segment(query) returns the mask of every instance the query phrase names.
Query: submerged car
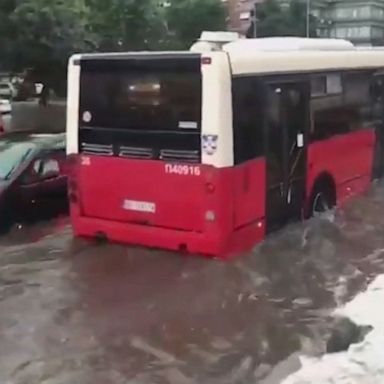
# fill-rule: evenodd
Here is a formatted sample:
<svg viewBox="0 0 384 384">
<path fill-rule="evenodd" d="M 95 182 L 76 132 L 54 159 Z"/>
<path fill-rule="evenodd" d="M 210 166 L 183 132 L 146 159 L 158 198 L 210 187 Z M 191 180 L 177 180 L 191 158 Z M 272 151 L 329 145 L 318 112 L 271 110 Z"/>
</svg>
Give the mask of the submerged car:
<svg viewBox="0 0 384 384">
<path fill-rule="evenodd" d="M 38 134 L 27 132 L 13 132 L 0 135 L 0 228 L 2 232 L 8 230 L 14 222 L 29 222 L 53 217 L 66 212 L 68 208 L 67 199 L 67 187 L 65 141 L 65 134 Z"/>
<path fill-rule="evenodd" d="M 8 114 L 12 112 L 12 105 L 10 101 L 6 99 L 0 99 L 0 113 L 3 114 Z"/>
</svg>

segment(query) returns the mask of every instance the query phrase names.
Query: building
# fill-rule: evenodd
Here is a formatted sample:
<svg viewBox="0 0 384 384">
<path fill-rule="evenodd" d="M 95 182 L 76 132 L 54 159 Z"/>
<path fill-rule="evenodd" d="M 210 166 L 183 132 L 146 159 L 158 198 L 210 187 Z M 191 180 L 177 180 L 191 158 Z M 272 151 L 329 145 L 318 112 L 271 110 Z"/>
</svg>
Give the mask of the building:
<svg viewBox="0 0 384 384">
<path fill-rule="evenodd" d="M 365 46 L 384 45 L 384 0 L 302 0 L 305 3 L 309 1 L 311 14 L 316 17 L 319 37 L 340 38 L 350 40 L 356 45 Z M 229 29 L 243 34 L 250 28 L 253 17 L 252 14 L 255 4 L 263 2 L 265 0 L 221 0 L 227 5 L 229 13 Z M 279 0 L 282 6 L 289 6 L 290 0 Z"/>
<path fill-rule="evenodd" d="M 323 0 L 319 7 L 318 3 L 314 10 L 316 16 L 317 16 L 319 24 L 319 33 L 321 37 L 327 37 L 348 39 L 357 45 L 365 46 L 384 45 L 384 0 Z"/>
<path fill-rule="evenodd" d="M 328 38 L 338 38 L 350 40 L 356 45 L 365 46 L 384 45 L 384 0 L 301 0 L 306 3 L 309 2 L 311 14 L 316 17 L 317 23 L 318 36 Z M 279 0 L 283 6 L 289 6 L 290 0 Z"/>
</svg>

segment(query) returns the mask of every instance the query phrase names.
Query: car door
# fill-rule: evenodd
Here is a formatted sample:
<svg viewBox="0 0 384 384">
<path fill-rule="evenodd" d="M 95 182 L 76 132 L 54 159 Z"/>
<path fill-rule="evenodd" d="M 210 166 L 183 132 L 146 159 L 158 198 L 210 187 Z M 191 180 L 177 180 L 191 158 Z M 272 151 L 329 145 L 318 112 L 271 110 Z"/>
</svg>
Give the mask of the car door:
<svg viewBox="0 0 384 384">
<path fill-rule="evenodd" d="M 62 153 L 57 151 L 52 151 L 42 154 L 34 160 L 28 168 L 26 172 L 22 177 L 19 184 L 19 206 L 23 207 L 23 211 L 25 215 L 24 219 L 28 221 L 32 221 L 49 218 L 65 212 L 68 210 L 66 176 L 64 169 L 64 157 Z"/>
</svg>

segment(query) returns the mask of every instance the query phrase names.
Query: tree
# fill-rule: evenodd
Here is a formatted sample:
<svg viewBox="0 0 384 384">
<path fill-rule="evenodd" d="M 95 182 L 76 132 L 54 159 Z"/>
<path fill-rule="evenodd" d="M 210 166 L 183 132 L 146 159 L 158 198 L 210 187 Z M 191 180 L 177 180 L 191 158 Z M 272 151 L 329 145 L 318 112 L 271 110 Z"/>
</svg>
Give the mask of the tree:
<svg viewBox="0 0 384 384">
<path fill-rule="evenodd" d="M 204 29 L 226 29 L 226 12 L 221 0 L 175 0 L 166 2 L 166 7 L 159 6 L 165 1 L 157 0 L 12 0 L 0 0 L 0 51 L 3 63 L 11 70 L 20 71 L 31 68 L 34 75 L 34 81 L 39 81 L 56 88 L 59 81 L 65 82 L 66 67 L 69 56 L 74 53 L 88 51 L 122 51 L 147 49 L 188 48 Z M 6 64 L 4 58 L 8 58 Z"/>
<path fill-rule="evenodd" d="M 11 54 L 12 69 L 21 70 L 31 67 L 38 78 L 47 85 L 56 88 L 58 79 L 64 78 L 68 58 L 72 53 L 89 50 L 92 43 L 91 36 L 87 29 L 87 19 L 88 11 L 83 0 L 23 0 L 15 8 L 11 15 L 11 20 L 15 27 L 15 37 Z"/>
<path fill-rule="evenodd" d="M 307 32 L 307 8 L 306 1 L 300 0 L 295 0 L 291 2 L 291 3 L 287 11 L 288 15 L 289 24 L 292 30 L 292 36 L 306 36 Z M 317 37 L 317 19 L 311 13 L 309 16 L 309 37 Z"/>
<path fill-rule="evenodd" d="M 169 36 L 168 41 L 172 48 L 179 48 L 184 49 L 189 48 L 191 44 L 199 38 L 202 30 L 226 30 L 226 20 L 227 12 L 221 0 L 175 0 L 166 8 L 165 17 L 168 28 L 168 32 Z"/>
<path fill-rule="evenodd" d="M 133 50 L 146 48 L 150 48 L 153 36 L 150 30 L 159 26 L 159 22 L 156 18 L 156 14 L 153 0 L 85 0 L 90 12 L 89 23 L 90 30 L 96 35 L 97 50 L 104 51 L 110 51 Z"/>
<path fill-rule="evenodd" d="M 15 29 L 12 21 L 11 16 L 16 7 L 16 0 L 1 0 L 0 3 L 0 58 L 1 56 L 0 68 L 4 69 L 10 67 L 10 56 L 13 42 L 15 35 Z"/>
<path fill-rule="evenodd" d="M 90 28 L 98 38 L 98 49 L 104 51 L 114 51 L 144 49 L 182 49 L 189 48 L 190 44 L 198 38 L 202 30 L 207 29 L 226 29 L 226 12 L 221 0 L 175 0 L 171 1 L 151 0 L 86 0 L 91 15 L 90 20 Z"/>
<path fill-rule="evenodd" d="M 268 0 L 257 6 L 257 31 L 258 37 L 289 36 L 305 37 L 307 28 L 307 15 L 306 2 L 302 0 L 292 0 L 287 7 L 282 7 L 277 0 Z M 310 37 L 316 37 L 316 18 L 312 15 L 310 15 Z M 248 37 L 251 37 L 253 32 L 253 24 L 247 33 Z"/>
</svg>

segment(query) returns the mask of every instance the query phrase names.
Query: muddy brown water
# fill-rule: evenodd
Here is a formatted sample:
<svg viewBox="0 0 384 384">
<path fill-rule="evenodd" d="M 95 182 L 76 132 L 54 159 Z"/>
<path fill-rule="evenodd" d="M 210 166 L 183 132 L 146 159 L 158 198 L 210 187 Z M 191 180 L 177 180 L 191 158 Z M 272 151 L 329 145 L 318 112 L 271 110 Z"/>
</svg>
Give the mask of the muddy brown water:
<svg viewBox="0 0 384 384">
<path fill-rule="evenodd" d="M 160 251 L 109 244 L 102 245 L 73 239 L 67 218 L 28 227 L 15 227 L 9 235 L 0 239 L 0 383 L 14 384 L 160 383 L 180 384 L 251 383 L 274 384 L 298 367 L 298 353 L 322 354 L 332 311 L 365 287 L 375 276 L 384 271 L 384 185 L 377 185 L 369 194 L 350 203 L 343 209 L 308 222 L 293 225 L 274 235 L 247 255 L 226 263 Z"/>
</svg>

